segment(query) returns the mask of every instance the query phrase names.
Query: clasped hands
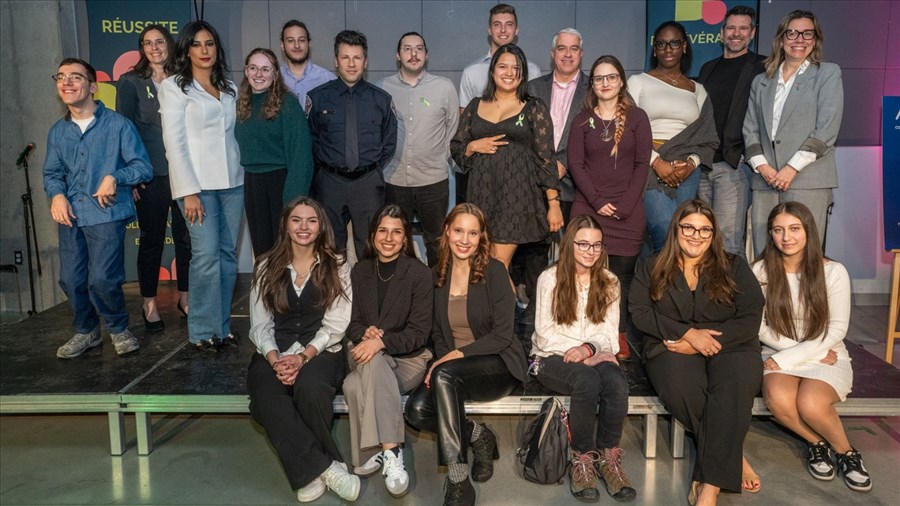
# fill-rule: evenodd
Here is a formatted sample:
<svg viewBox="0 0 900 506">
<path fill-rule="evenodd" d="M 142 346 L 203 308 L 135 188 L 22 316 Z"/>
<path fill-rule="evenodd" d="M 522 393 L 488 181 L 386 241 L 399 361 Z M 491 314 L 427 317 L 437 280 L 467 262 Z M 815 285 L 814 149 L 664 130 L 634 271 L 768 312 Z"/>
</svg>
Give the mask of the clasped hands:
<svg viewBox="0 0 900 506">
<path fill-rule="evenodd" d="M 658 178 L 665 184 L 673 188 L 678 188 L 696 168 L 692 160 L 683 161 L 681 160 L 668 161 L 664 160 L 660 157 L 651 165 Z"/>
<path fill-rule="evenodd" d="M 712 357 L 721 351 L 723 345 L 715 338 L 722 335 L 722 332 L 711 329 L 699 329 L 691 328 L 679 339 L 675 341 L 664 340 L 663 343 L 669 351 L 689 355 L 696 354 L 700 354 L 707 357 Z"/>
<path fill-rule="evenodd" d="M 773 357 L 769 357 L 763 362 L 764 370 L 769 371 L 780 371 L 781 367 L 778 364 Z M 837 361 L 837 353 L 833 350 L 829 349 L 825 357 L 820 360 L 819 362 L 826 365 L 834 365 Z"/>
<path fill-rule="evenodd" d="M 362 340 L 355 345 L 351 345 L 350 350 L 351 355 L 355 362 L 360 365 L 367 363 L 379 352 L 386 347 L 383 342 L 384 331 L 374 326 L 369 326 L 364 332 Z"/>
<path fill-rule="evenodd" d="M 590 351 L 586 346 L 581 345 L 570 348 L 563 357 L 563 362 L 568 363 L 582 363 L 588 366 L 594 366 L 605 361 L 611 362 L 618 365 L 618 361 L 614 354 L 600 350 L 592 355 Z"/>
<path fill-rule="evenodd" d="M 785 165 L 782 169 L 778 170 L 767 164 L 762 164 L 757 169 L 759 173 L 770 187 L 778 191 L 783 192 L 789 190 L 792 182 L 799 171 L 789 165 Z"/>
</svg>

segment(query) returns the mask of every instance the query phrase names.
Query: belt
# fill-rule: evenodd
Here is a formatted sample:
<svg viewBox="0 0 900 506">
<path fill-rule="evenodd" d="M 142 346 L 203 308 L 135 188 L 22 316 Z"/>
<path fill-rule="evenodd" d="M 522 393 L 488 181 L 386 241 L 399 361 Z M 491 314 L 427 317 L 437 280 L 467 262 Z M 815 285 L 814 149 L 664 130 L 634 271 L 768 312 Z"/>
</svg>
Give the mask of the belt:
<svg viewBox="0 0 900 506">
<path fill-rule="evenodd" d="M 318 163 L 317 167 L 321 170 L 348 179 L 357 179 L 377 169 L 378 165 L 374 163 L 358 167 L 353 170 L 349 170 L 343 167 L 339 167 L 324 163 Z"/>
</svg>

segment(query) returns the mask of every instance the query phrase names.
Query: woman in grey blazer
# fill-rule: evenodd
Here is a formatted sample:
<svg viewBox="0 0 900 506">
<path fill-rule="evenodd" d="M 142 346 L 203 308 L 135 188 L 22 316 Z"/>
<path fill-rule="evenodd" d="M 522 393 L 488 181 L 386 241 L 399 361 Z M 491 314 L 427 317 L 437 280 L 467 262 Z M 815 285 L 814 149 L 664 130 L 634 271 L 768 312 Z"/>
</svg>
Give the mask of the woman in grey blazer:
<svg viewBox="0 0 900 506">
<path fill-rule="evenodd" d="M 824 242 L 827 212 L 833 201 L 833 190 L 837 185 L 834 145 L 840 128 L 843 108 L 843 91 L 840 68 L 836 64 L 822 62 L 823 34 L 817 18 L 810 11 L 796 10 L 783 17 L 773 41 L 772 53 L 766 61 L 766 72 L 757 76 L 753 82 L 743 129 L 746 149 L 745 156 L 755 173 L 752 180 L 752 221 L 754 249 L 758 256 L 766 243 L 766 223 L 769 212 L 775 205 L 790 201 L 801 201 L 812 211 L 819 231 L 819 240 Z"/>
<path fill-rule="evenodd" d="M 142 31 L 138 41 L 140 58 L 133 70 L 122 75 L 117 81 L 116 110 L 134 123 L 151 159 L 154 175 L 152 181 L 134 188 L 133 195 L 140 225 L 140 243 L 137 256 L 137 267 L 140 290 L 143 300 L 143 317 L 145 328 L 148 332 L 159 332 L 165 329 L 156 302 L 160 268 L 165 242 L 168 217 L 171 209 L 171 227 L 175 250 L 175 272 L 179 294 L 177 308 L 185 317 L 188 306 L 188 280 L 191 251 L 190 239 L 183 215 L 171 195 L 168 168 L 159 111 L 158 85 L 169 76 L 166 67 L 169 63 L 169 56 L 175 45 L 171 36 L 164 26 L 149 23 Z"/>
</svg>

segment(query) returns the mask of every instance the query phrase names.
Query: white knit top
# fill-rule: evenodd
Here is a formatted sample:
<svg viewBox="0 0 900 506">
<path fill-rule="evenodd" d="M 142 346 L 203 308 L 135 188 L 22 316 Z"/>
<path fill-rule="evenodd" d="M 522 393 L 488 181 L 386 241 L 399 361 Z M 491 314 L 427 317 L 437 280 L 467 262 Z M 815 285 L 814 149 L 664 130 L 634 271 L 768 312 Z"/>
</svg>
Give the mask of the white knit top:
<svg viewBox="0 0 900 506">
<path fill-rule="evenodd" d="M 841 400 L 845 400 L 852 387 L 852 370 L 849 355 L 843 341 L 846 335 L 849 324 L 851 304 L 851 287 L 849 275 L 846 269 L 841 263 L 827 260 L 824 266 L 830 319 L 826 329 L 822 335 L 806 341 L 799 342 L 778 334 L 768 326 L 765 317 L 762 321 L 760 331 L 760 339 L 763 345 L 762 355 L 763 361 L 771 356 L 778 364 L 782 371 L 766 371 L 766 374 L 781 373 L 824 381 L 833 387 Z M 802 336 L 805 326 L 799 308 L 799 274 L 788 272 L 787 277 L 795 314 L 794 324 L 798 334 Z M 763 292 L 766 293 L 766 277 L 763 261 L 753 265 L 753 271 L 762 286 Z M 827 354 L 829 350 L 834 350 L 837 355 L 837 364 L 827 365 L 820 362 Z"/>
</svg>

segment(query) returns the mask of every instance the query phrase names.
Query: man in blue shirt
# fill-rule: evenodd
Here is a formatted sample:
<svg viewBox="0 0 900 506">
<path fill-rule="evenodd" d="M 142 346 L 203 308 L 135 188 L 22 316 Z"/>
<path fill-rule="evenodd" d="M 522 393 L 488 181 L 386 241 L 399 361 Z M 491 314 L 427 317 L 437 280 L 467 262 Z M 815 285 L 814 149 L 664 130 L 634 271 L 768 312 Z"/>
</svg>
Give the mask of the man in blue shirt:
<svg viewBox="0 0 900 506">
<path fill-rule="evenodd" d="M 323 204 L 333 228 L 337 245 L 343 249 L 347 240 L 347 224 L 352 221 L 356 257 L 362 256 L 367 238 L 369 225 L 377 210 L 384 205 L 385 185 L 382 171 L 392 159 L 397 143 L 397 120 L 389 94 L 363 79 L 367 64 L 367 39 L 361 32 L 344 30 L 335 37 L 335 64 L 340 78 L 319 86 L 308 93 L 306 107 L 311 132 L 316 170 L 313 184 L 315 197 Z"/>
<path fill-rule="evenodd" d="M 298 98 L 301 106 L 305 105 L 308 91 L 326 82 L 336 79 L 334 73 L 310 61 L 311 51 L 310 45 L 311 37 L 305 23 L 292 19 L 284 24 L 281 33 L 281 46 L 285 60 L 281 67 L 282 80 L 292 94 Z"/>
<path fill-rule="evenodd" d="M 128 318 L 122 287 L 124 280 L 124 240 L 126 224 L 136 215 L 131 191 L 134 185 L 150 181 L 153 175 L 147 152 L 132 123 L 92 98 L 97 89 L 95 68 L 77 57 L 63 60 L 54 76 L 59 97 L 69 110 L 66 116 L 55 123 L 49 131 L 44 169 L 44 188 L 51 201 L 51 216 L 58 224 L 60 259 L 60 283 L 69 300 L 73 313 L 74 336 L 56 352 L 59 358 L 74 358 L 101 343 L 98 313 L 103 316 L 117 354 L 122 355 L 139 349 L 138 341 L 128 329 Z"/>
</svg>

